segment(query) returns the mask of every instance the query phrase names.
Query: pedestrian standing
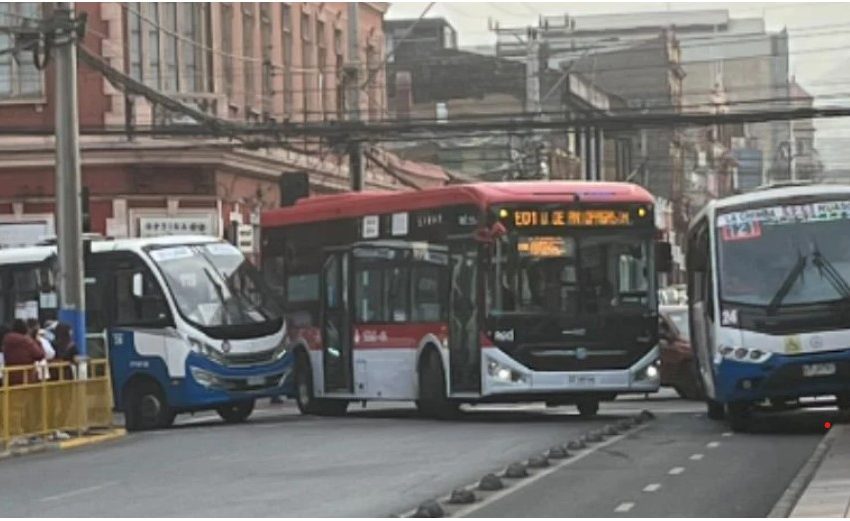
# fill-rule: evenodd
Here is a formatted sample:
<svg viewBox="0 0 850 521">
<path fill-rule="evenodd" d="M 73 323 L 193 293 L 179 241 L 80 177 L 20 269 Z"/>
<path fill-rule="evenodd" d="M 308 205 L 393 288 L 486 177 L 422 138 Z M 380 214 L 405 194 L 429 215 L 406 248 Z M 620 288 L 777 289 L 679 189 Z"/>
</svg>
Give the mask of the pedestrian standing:
<svg viewBox="0 0 850 521">
<path fill-rule="evenodd" d="M 4 335 L 2 346 L 5 365 L 10 368 L 21 367 L 33 367 L 36 362 L 44 359 L 45 353 L 41 345 L 29 336 L 26 322 L 17 318 L 12 325 L 11 331 Z M 37 377 L 33 368 L 28 371 L 14 371 L 9 374 L 9 385 L 18 385 L 35 382 Z"/>
</svg>

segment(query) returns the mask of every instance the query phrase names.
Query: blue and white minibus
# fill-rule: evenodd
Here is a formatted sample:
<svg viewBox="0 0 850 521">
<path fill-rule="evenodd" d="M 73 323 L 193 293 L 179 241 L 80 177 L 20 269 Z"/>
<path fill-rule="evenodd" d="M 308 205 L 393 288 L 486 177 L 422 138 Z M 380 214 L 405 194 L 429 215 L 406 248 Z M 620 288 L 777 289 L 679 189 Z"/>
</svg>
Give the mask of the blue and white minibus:
<svg viewBox="0 0 850 521">
<path fill-rule="evenodd" d="M 142 239 L 94 240 L 87 243 L 85 288 L 88 356 L 109 357 L 116 407 L 125 414 L 127 429 L 140 430 L 169 426 L 178 413 L 214 409 L 227 423 L 247 420 L 258 398 L 289 394 L 291 363 L 286 351 L 285 322 L 280 308 L 259 274 L 238 249 L 228 243 L 210 237 L 174 236 Z M 16 318 L 39 318 L 40 322 L 56 318 L 58 303 L 56 284 L 56 246 L 40 246 L 0 250 L 0 318 L 5 324 Z"/>
<path fill-rule="evenodd" d="M 850 407 L 850 186 L 807 185 L 771 187 L 710 202 L 694 219 L 689 230 L 687 248 L 688 284 L 692 342 L 706 396 L 709 416 L 716 419 L 728 418 L 734 429 L 745 428 L 755 406 L 766 405 L 779 409 L 805 404 L 808 398 L 832 396 L 843 410 Z"/>
</svg>

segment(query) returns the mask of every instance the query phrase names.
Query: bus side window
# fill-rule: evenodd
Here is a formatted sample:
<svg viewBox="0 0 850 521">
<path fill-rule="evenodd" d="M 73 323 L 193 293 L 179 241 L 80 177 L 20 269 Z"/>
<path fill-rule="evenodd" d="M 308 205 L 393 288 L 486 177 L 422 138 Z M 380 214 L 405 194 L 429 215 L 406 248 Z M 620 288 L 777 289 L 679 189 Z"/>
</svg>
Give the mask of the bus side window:
<svg viewBox="0 0 850 521">
<path fill-rule="evenodd" d="M 413 268 L 412 284 L 413 288 L 412 295 L 412 314 L 411 321 L 416 322 L 438 322 L 444 318 L 444 307 L 442 303 L 442 295 L 444 294 L 446 273 L 445 268 L 433 265 L 418 265 Z"/>
<path fill-rule="evenodd" d="M 410 318 L 409 306 L 410 302 L 409 296 L 410 284 L 409 276 L 410 272 L 409 268 L 403 267 L 389 267 L 384 270 L 385 281 L 384 286 L 386 293 L 386 298 L 387 318 L 389 322 L 407 322 Z"/>
<path fill-rule="evenodd" d="M 147 269 L 141 267 L 117 269 L 115 273 L 115 285 L 116 325 L 136 325 L 155 324 L 159 325 L 168 320 L 169 314 L 166 301 L 159 285 Z"/>
<path fill-rule="evenodd" d="M 381 269 L 373 266 L 366 266 L 358 265 L 355 272 L 355 319 L 357 323 L 365 323 L 382 322 L 386 320 L 384 312 L 383 299 L 383 282 Z"/>
</svg>

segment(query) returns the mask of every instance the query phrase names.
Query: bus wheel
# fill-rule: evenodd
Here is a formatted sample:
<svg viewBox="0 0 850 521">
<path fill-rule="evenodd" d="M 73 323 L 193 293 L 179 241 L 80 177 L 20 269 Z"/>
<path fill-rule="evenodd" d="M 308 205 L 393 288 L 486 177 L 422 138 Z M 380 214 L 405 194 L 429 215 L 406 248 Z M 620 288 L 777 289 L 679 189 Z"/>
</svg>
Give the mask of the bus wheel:
<svg viewBox="0 0 850 521">
<path fill-rule="evenodd" d="M 592 399 L 581 399 L 576 402 L 577 408 L 581 417 L 588 418 L 596 416 L 598 412 L 599 408 L 599 401 Z"/>
<path fill-rule="evenodd" d="M 315 397 L 312 373 L 308 357 L 305 353 L 299 352 L 296 356 L 295 381 L 296 387 L 296 403 L 301 414 L 309 415 L 332 416 L 339 416 L 345 414 L 349 403 L 347 400 L 340 400 L 320 399 Z"/>
<path fill-rule="evenodd" d="M 459 410 L 459 405 L 448 399 L 446 391 L 446 384 L 442 362 L 438 353 L 433 349 L 429 349 L 424 355 L 419 371 L 419 398 L 415 403 L 420 413 L 426 416 L 441 419 L 450 419 L 456 416 Z"/>
<path fill-rule="evenodd" d="M 255 404 L 255 400 L 248 400 L 229 404 L 222 406 L 216 408 L 216 411 L 223 420 L 227 423 L 232 424 L 244 422 L 253 412 Z"/>
<path fill-rule="evenodd" d="M 727 407 L 727 417 L 730 426 L 734 432 L 745 432 L 749 425 L 752 411 L 752 407 L 746 403 L 730 403 Z"/>
<path fill-rule="evenodd" d="M 128 431 L 140 431 L 166 427 L 173 422 L 175 415 L 170 409 L 163 393 L 157 384 L 151 381 L 139 381 L 130 385 L 125 392 L 123 408 L 125 417 L 125 426 Z"/>
<path fill-rule="evenodd" d="M 725 409 L 724 405 L 716 401 L 706 397 L 707 413 L 708 419 L 717 420 L 723 420 L 725 417 Z"/>
</svg>

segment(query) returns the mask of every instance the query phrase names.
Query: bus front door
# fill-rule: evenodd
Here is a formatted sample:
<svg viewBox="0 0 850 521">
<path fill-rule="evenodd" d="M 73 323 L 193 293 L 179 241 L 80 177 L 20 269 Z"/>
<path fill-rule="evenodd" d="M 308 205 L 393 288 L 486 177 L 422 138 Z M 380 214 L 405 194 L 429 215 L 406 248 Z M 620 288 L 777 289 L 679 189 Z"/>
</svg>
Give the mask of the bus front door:
<svg viewBox="0 0 850 521">
<path fill-rule="evenodd" d="M 452 393 L 480 393 L 480 367 L 481 361 L 479 339 L 479 331 L 478 265 L 479 257 L 478 244 L 467 238 L 461 241 L 454 241 L 449 244 L 450 268 L 449 333 L 449 358 L 450 388 Z"/>
<path fill-rule="evenodd" d="M 322 334 L 324 389 L 325 393 L 342 392 L 350 392 L 352 388 L 352 352 L 351 323 L 349 309 L 349 279 L 348 272 L 349 258 L 347 252 L 336 251 L 328 253 L 325 259 L 322 272 Z"/>
</svg>

